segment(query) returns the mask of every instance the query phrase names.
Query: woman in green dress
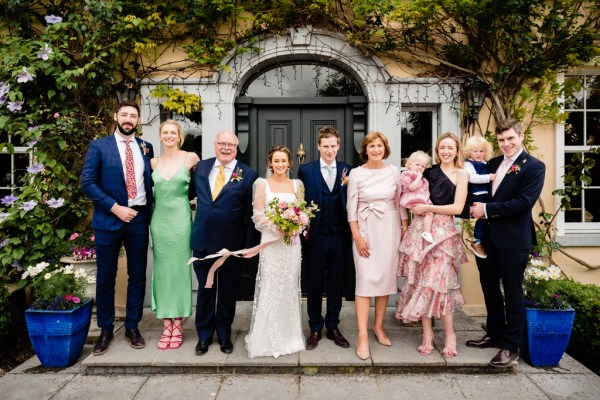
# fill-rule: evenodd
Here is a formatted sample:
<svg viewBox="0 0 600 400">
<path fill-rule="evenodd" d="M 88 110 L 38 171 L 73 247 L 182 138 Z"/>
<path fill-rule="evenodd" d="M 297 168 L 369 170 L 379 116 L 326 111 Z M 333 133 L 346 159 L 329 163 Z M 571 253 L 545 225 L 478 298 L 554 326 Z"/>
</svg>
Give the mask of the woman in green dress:
<svg viewBox="0 0 600 400">
<path fill-rule="evenodd" d="M 152 276 L 152 310 L 156 312 L 156 317 L 163 320 L 163 331 L 157 345 L 158 349 L 162 350 L 179 348 L 183 341 L 182 317 L 190 317 L 192 310 L 192 291 L 191 268 L 187 263 L 191 256 L 190 239 L 192 219 L 188 196 L 191 172 L 200 159 L 196 153 L 180 150 L 184 138 L 182 129 L 178 121 L 168 120 L 159 125 L 159 138 L 163 148 L 162 156 L 151 160 L 155 202 L 150 228 L 152 237 L 154 265 Z"/>
</svg>

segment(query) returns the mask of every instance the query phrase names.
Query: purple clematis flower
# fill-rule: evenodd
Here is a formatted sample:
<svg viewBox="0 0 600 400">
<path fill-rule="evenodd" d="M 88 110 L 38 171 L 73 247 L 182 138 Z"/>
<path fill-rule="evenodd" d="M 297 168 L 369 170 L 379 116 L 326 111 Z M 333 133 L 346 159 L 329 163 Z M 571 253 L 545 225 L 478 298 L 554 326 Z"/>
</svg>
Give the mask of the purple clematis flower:
<svg viewBox="0 0 600 400">
<path fill-rule="evenodd" d="M 17 201 L 18 199 L 19 198 L 15 196 L 11 194 L 11 195 L 6 196 L 4 197 L 0 200 L 1 204 L 6 205 L 11 205 Z"/>
<path fill-rule="evenodd" d="M 30 211 L 31 210 L 37 206 L 37 202 L 32 200 L 33 201 L 29 201 L 25 202 L 18 207 L 26 211 Z"/>
<path fill-rule="evenodd" d="M 0 223 L 1 223 L 5 220 L 10 216 L 10 213 L 2 212 L 0 212 Z"/>
<path fill-rule="evenodd" d="M 33 75 L 28 72 L 26 67 L 22 67 L 22 71 L 16 76 L 17 78 L 17 82 L 21 83 L 25 83 L 29 81 L 33 81 L 34 75 Z"/>
<path fill-rule="evenodd" d="M 0 82 L 0 105 L 5 103 L 7 99 L 7 95 L 10 89 L 10 86 L 6 84 L 4 83 L 6 82 Z"/>
<path fill-rule="evenodd" d="M 58 208 L 63 206 L 65 200 L 62 198 L 54 199 L 56 198 L 52 198 L 48 200 L 47 199 L 46 204 L 51 208 Z"/>
<path fill-rule="evenodd" d="M 30 173 L 35 174 L 41 172 L 43 169 L 43 164 L 37 163 L 36 163 L 26 169 Z"/>
<path fill-rule="evenodd" d="M 39 141 L 40 143 L 40 139 L 35 139 L 27 143 L 27 146 L 31 147 L 35 146 Z"/>
<path fill-rule="evenodd" d="M 53 15 L 49 15 L 44 17 L 46 21 L 48 24 L 52 24 L 60 22 L 62 22 L 62 18 L 58 16 Z"/>
<path fill-rule="evenodd" d="M 4 247 L 8 244 L 9 240 L 9 238 L 6 238 L 1 241 L 0 242 L 0 248 Z"/>
<path fill-rule="evenodd" d="M 49 58 L 49 54 L 53 53 L 53 51 L 51 47 L 46 43 L 45 42 L 44 47 L 41 48 L 39 53 L 38 54 L 38 58 L 45 60 L 48 60 Z"/>
<path fill-rule="evenodd" d="M 9 102 L 7 106 L 9 110 L 9 111 L 14 112 L 19 111 L 21 110 L 24 103 L 23 101 L 12 101 L 14 102 Z"/>
</svg>

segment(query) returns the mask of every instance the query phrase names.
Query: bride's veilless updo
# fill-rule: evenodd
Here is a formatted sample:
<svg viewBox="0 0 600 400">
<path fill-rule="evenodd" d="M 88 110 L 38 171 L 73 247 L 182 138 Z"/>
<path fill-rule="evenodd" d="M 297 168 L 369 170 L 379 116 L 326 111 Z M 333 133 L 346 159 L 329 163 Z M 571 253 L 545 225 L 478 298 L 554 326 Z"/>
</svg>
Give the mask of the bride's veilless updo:
<svg viewBox="0 0 600 400">
<path fill-rule="evenodd" d="M 271 169 L 270 165 L 272 162 L 272 158 L 274 153 L 277 152 L 282 152 L 286 154 L 288 158 L 289 164 L 288 170 L 292 168 L 293 164 L 293 163 L 290 150 L 286 147 L 282 145 L 275 145 L 270 148 L 270 149 L 268 153 L 268 159 L 267 168 L 272 171 L 272 167 Z"/>
</svg>

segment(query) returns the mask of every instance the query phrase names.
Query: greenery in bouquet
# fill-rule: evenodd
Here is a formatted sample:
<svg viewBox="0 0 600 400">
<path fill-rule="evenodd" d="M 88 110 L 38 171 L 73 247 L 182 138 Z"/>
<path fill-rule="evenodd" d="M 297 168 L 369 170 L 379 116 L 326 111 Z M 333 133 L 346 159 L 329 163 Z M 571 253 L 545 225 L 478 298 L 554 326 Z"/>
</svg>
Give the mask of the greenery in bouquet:
<svg viewBox="0 0 600 400">
<path fill-rule="evenodd" d="M 550 310 L 559 310 L 571 308 L 570 306 L 562 296 L 558 294 L 558 283 L 562 278 L 562 272 L 558 266 L 554 265 L 546 266 L 544 260 L 532 254 L 529 261 L 529 264 L 526 269 L 523 284 L 525 299 L 525 305 L 526 307 Z"/>
<path fill-rule="evenodd" d="M 71 265 L 64 266 L 54 265 L 45 262 L 41 262 L 34 266 L 29 266 L 22 275 L 20 286 L 29 286 L 32 290 L 34 298 L 31 308 L 35 310 L 62 311 L 75 309 L 83 302 L 87 299 L 86 291 L 87 285 L 95 283 L 95 277 L 87 275 L 83 268 L 76 269 Z"/>
<path fill-rule="evenodd" d="M 297 199 L 291 202 L 280 201 L 276 197 L 267 205 L 265 213 L 267 217 L 284 235 L 283 239 L 286 244 L 293 244 L 296 238 L 301 234 L 307 234 L 310 221 L 314 216 L 314 212 L 319 211 L 317 206 L 313 201 L 309 204 L 303 200 Z"/>
<path fill-rule="evenodd" d="M 95 238 L 94 234 L 74 232 L 69 238 L 69 242 L 71 249 L 71 255 L 74 261 L 78 261 L 96 260 L 95 242 Z"/>
</svg>

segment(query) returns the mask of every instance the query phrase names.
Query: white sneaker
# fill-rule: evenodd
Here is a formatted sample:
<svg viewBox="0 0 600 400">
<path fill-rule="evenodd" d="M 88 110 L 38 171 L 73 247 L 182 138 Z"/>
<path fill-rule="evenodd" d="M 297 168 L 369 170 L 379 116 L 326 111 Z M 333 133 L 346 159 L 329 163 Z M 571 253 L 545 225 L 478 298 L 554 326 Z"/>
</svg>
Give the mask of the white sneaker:
<svg viewBox="0 0 600 400">
<path fill-rule="evenodd" d="M 421 236 L 422 236 L 423 239 L 430 243 L 433 243 L 433 238 L 431 234 L 432 233 L 427 232 L 423 232 Z"/>
</svg>

